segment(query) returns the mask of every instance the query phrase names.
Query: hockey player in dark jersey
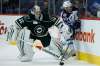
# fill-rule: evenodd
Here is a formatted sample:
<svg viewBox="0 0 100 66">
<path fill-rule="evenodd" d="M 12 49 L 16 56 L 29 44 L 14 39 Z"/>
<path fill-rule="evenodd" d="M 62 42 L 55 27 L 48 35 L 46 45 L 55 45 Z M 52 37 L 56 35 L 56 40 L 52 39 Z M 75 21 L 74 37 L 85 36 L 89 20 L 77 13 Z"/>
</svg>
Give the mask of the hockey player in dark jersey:
<svg viewBox="0 0 100 66">
<path fill-rule="evenodd" d="M 51 38 L 48 32 L 48 28 L 52 26 L 53 25 L 55 21 L 54 20 L 52 21 L 49 17 L 49 16 L 46 12 L 42 12 L 39 6 L 35 5 L 33 9 L 30 11 L 32 12 L 27 15 L 20 18 L 15 21 L 17 30 L 17 35 L 16 33 L 17 41 L 17 46 L 20 52 L 20 55 L 18 56 L 20 60 L 20 61 L 24 62 L 27 61 L 31 61 L 34 53 L 32 50 L 32 45 L 28 43 L 27 44 L 27 41 L 32 42 L 33 42 L 37 39 L 41 41 L 44 47 L 45 47 L 49 46 L 51 39 Z M 29 32 L 28 31 L 26 32 L 31 34 L 29 35 L 31 36 L 28 36 L 24 33 L 23 32 L 24 30 L 25 32 L 24 28 L 29 30 Z M 18 40 L 18 35 L 20 37 Z M 19 34 L 20 32 L 20 36 Z M 24 42 L 25 40 L 26 42 Z M 22 31 L 22 34 L 21 32 Z M 30 39 L 27 39 L 28 38 Z"/>
</svg>

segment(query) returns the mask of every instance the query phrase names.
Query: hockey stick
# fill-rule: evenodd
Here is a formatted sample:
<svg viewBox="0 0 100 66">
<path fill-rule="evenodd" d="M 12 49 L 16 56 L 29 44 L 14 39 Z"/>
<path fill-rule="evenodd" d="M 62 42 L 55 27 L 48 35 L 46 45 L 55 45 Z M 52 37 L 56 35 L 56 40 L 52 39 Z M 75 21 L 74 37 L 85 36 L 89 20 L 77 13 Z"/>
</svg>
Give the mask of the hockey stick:
<svg viewBox="0 0 100 66">
<path fill-rule="evenodd" d="M 55 53 L 43 48 L 42 47 L 42 51 L 43 51 L 50 54 L 51 55 L 57 58 L 61 57 L 60 56 L 56 54 Z"/>
</svg>

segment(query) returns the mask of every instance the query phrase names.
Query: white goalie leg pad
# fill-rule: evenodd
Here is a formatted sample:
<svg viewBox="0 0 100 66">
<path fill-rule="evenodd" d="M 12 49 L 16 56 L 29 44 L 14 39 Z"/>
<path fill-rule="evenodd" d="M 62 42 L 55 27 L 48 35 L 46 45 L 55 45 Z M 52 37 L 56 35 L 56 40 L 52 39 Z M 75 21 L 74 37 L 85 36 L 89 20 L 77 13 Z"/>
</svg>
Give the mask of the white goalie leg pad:
<svg viewBox="0 0 100 66">
<path fill-rule="evenodd" d="M 52 37 L 51 40 L 49 47 L 48 45 L 49 50 L 59 56 L 60 56 L 61 53 L 59 49 L 62 49 L 58 46 L 60 45 L 55 45 L 57 44 L 56 39 L 55 41 Z M 59 47 L 59 48 L 58 49 L 58 47 Z"/>
<path fill-rule="evenodd" d="M 25 28 L 21 30 L 18 36 L 17 41 L 17 46 L 19 50 L 21 55 L 22 55 L 22 58 L 20 58 L 20 61 L 24 62 L 29 61 L 31 61 L 34 53 L 32 48 L 32 44 L 34 40 L 33 39 L 29 39 L 30 33 L 30 31 L 26 28 Z M 28 41 L 28 42 L 27 43 L 27 41 Z"/>
<path fill-rule="evenodd" d="M 58 55 L 62 54 L 61 53 L 56 45 L 57 43 L 58 40 L 59 41 L 60 36 L 58 28 L 56 26 L 52 26 L 49 30 L 50 36 L 51 36 L 51 40 L 50 44 L 47 48 L 52 52 Z M 60 42 L 58 42 L 58 43 L 59 43 Z"/>
</svg>

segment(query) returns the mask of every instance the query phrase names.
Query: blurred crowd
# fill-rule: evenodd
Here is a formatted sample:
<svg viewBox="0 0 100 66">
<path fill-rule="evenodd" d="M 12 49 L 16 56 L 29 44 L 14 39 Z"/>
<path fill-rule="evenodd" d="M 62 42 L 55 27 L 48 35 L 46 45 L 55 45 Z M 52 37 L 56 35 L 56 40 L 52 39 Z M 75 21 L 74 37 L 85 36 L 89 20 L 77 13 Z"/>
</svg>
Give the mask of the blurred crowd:
<svg viewBox="0 0 100 66">
<path fill-rule="evenodd" d="M 50 15 L 54 15 L 59 14 L 59 13 L 61 10 L 62 5 L 61 4 L 65 1 L 67 0 L 0 0 L 0 14 L 27 14 L 30 9 L 36 4 L 38 4 L 42 9 L 46 9 Z M 80 13 L 80 17 L 95 17 L 99 18 L 100 16 L 100 0 L 70 0 L 73 4 L 74 7 L 78 9 Z"/>
</svg>

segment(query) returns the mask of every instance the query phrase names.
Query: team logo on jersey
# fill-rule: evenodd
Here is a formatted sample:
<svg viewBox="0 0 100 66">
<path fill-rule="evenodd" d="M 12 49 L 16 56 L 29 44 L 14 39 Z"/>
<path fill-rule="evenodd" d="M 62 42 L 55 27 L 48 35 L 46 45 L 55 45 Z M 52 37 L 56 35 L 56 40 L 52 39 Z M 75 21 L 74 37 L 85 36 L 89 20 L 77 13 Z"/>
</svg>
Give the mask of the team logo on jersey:
<svg viewBox="0 0 100 66">
<path fill-rule="evenodd" d="M 35 35 L 39 36 L 43 35 L 45 31 L 45 27 L 41 25 L 39 25 L 35 27 L 34 30 Z"/>
</svg>

